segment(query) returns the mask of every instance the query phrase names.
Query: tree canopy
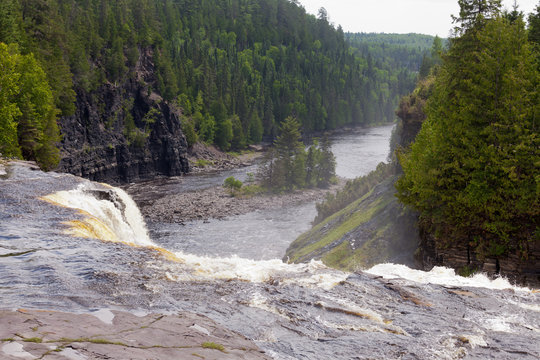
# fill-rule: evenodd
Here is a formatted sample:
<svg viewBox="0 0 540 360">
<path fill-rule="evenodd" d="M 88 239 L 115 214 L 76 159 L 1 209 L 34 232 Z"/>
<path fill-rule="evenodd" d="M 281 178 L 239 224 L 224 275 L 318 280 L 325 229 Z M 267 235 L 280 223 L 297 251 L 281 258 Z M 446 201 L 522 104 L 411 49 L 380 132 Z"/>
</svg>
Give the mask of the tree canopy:
<svg viewBox="0 0 540 360">
<path fill-rule="evenodd" d="M 328 14 L 322 10 L 318 17 L 309 14 L 294 0 L 242 0 L 220 1 L 198 0 L 130 0 L 117 1 L 97 0 L 78 1 L 74 0 L 4 0 L 0 5 L 0 41 L 18 44 L 22 55 L 33 53 L 45 72 L 56 106 L 64 117 L 74 113 L 76 94 L 80 97 L 94 96 L 109 85 L 116 87 L 139 81 L 147 81 L 148 93 L 157 92 L 165 101 L 177 103 L 184 111 L 183 127 L 192 131 L 190 138 L 217 144 L 224 149 L 237 148 L 266 139 L 271 140 L 277 135 L 280 124 L 289 116 L 297 117 L 304 132 L 330 130 L 348 124 L 364 125 L 392 121 L 394 117 L 393 110 L 400 96 L 411 90 L 414 85 L 414 69 L 400 70 L 372 60 L 376 56 L 354 51 L 346 40 L 342 29 L 328 22 Z M 130 116 L 130 107 L 125 105 L 121 115 L 129 139 L 138 133 Z M 151 79 L 141 74 L 141 62 L 144 56 L 153 73 Z"/>
<path fill-rule="evenodd" d="M 422 227 L 435 235 L 438 246 L 443 247 L 452 244 L 463 244 L 474 249 L 482 256 L 501 256 L 516 252 L 527 258 L 530 242 L 539 240 L 540 195 L 540 143 L 538 121 L 540 103 L 538 90 L 539 73 L 523 21 L 519 18 L 512 22 L 499 14 L 500 1 L 460 1 L 461 11 L 457 22 L 463 25 L 452 42 L 435 80 L 433 91 L 427 103 L 427 119 L 410 150 L 399 157 L 404 173 L 397 185 L 399 199 L 420 211 Z"/>
<path fill-rule="evenodd" d="M 9 46 L 0 42 L 0 152 L 5 156 L 23 156 L 28 159 L 36 160 L 41 167 L 47 170 L 57 166 L 59 159 L 59 151 L 55 145 L 60 139 L 56 121 L 58 112 L 54 104 L 54 99 L 45 72 L 32 54 L 21 55 L 16 45 Z"/>
</svg>

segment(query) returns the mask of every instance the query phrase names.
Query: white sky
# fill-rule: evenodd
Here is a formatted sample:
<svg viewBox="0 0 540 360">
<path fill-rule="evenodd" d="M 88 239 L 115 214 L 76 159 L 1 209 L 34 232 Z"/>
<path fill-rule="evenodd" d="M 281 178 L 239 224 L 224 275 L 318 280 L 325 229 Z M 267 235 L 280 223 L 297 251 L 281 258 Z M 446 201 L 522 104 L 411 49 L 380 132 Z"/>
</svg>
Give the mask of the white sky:
<svg viewBox="0 0 540 360">
<path fill-rule="evenodd" d="M 336 26 L 341 25 L 346 32 L 411 33 L 418 33 L 448 37 L 450 31 L 453 27 L 451 15 L 459 15 L 458 0 L 299 0 L 308 13 L 316 15 L 320 7 L 325 7 L 328 13 L 330 21 Z M 516 0 L 520 10 L 527 15 L 533 11 L 540 0 Z M 503 8 L 511 9 L 515 0 L 502 0 Z"/>
</svg>

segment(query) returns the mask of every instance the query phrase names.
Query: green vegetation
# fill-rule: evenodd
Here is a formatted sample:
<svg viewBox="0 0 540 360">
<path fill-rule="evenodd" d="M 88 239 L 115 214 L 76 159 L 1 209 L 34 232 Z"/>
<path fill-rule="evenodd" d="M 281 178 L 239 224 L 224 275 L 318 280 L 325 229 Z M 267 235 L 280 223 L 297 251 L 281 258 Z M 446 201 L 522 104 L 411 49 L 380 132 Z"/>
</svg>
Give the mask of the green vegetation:
<svg viewBox="0 0 540 360">
<path fill-rule="evenodd" d="M 540 241 L 540 179 L 538 172 L 540 161 L 540 145 L 538 117 L 540 113 L 538 53 L 533 53 L 536 14 L 531 15 L 531 32 L 527 33 L 521 14 L 500 14 L 500 1 L 460 0 L 461 11 L 457 20 L 456 36 L 450 40 L 450 47 L 443 57 L 443 61 L 434 81 L 433 91 L 428 101 L 426 110 L 427 118 L 411 149 L 398 157 L 405 173 L 397 184 L 399 200 L 421 212 L 420 227 L 434 236 L 438 247 L 461 245 L 472 250 L 481 257 L 503 257 L 509 254 L 518 254 L 524 259 L 528 259 L 531 243 Z"/>
<path fill-rule="evenodd" d="M 394 164 L 390 164 L 380 163 L 377 167 L 375 171 L 370 172 L 368 175 L 351 180 L 348 181 L 343 189 L 334 194 L 329 192 L 323 202 L 316 205 L 317 209 L 317 216 L 314 221 L 314 224 L 318 224 L 323 220 L 333 214 L 346 207 L 353 202 L 361 198 L 370 191 L 378 184 L 389 176 L 394 174 L 396 170 Z"/>
<path fill-rule="evenodd" d="M 242 187 L 243 185 L 242 181 L 238 180 L 232 176 L 227 178 L 226 178 L 224 182 L 223 187 L 229 190 L 230 194 L 234 196 Z"/>
<path fill-rule="evenodd" d="M 195 161 L 195 166 L 204 168 L 205 167 L 212 165 L 213 163 L 212 161 L 204 159 L 197 159 L 196 163 Z"/>
<path fill-rule="evenodd" d="M 330 143 L 326 135 L 320 146 L 317 140 L 306 150 L 301 138 L 299 121 L 292 117 L 288 117 L 282 124 L 280 128 L 280 134 L 276 139 L 274 143 L 274 148 L 267 152 L 263 164 L 259 167 L 258 176 L 263 187 L 273 191 L 290 191 L 294 189 L 309 187 L 326 187 L 335 179 L 335 158 L 331 151 Z"/>
<path fill-rule="evenodd" d="M 80 342 L 81 343 L 87 342 L 97 344 L 115 345 L 124 346 L 129 346 L 126 344 L 121 342 L 106 340 L 108 339 L 94 338 L 59 338 L 61 339 L 47 341 L 47 342 L 52 343 L 56 343 L 56 342 L 69 344 L 70 343 Z"/>
<path fill-rule="evenodd" d="M 205 342 L 200 345 L 204 348 L 218 350 L 222 352 L 226 352 L 224 347 L 223 345 L 212 342 Z"/>
<path fill-rule="evenodd" d="M 156 95 L 182 109 L 181 124 L 190 147 L 198 140 L 215 144 L 224 150 L 237 149 L 275 137 L 282 122 L 289 116 L 296 117 L 305 133 L 334 129 L 347 124 L 363 125 L 393 121 L 393 110 L 399 97 L 412 89 L 415 69 L 390 66 L 366 49 L 359 52 L 350 47 L 341 28 L 335 28 L 324 14 L 317 17 L 308 14 L 295 0 L 235 0 L 224 2 L 201 0 L 134 0 L 118 1 L 96 0 L 81 1 L 71 0 L 3 0 L 0 6 L 0 41 L 9 45 L 9 51 L 3 48 L 2 60 L 7 71 L 2 73 L 0 150 L 5 155 L 35 159 L 45 168 L 53 168 L 58 161 L 56 117 L 75 114 L 75 98 L 94 99 L 101 93 L 137 82 L 145 87 L 144 96 Z M 116 123 L 123 124 L 126 141 L 136 146 L 145 146 L 154 117 L 133 112 L 133 103 L 127 102 L 110 114 L 102 114 L 106 128 L 113 130 Z M 29 116 L 34 111 L 39 117 Z"/>
<path fill-rule="evenodd" d="M 7 45 L 0 42 L 0 90 L 0 151 L 1 155 L 18 157 L 23 156 L 27 159 L 36 160 L 45 171 L 58 165 L 59 157 L 59 151 L 55 145 L 60 139 L 56 120 L 58 113 L 45 73 L 33 54 L 21 55 L 17 45 Z"/>
<path fill-rule="evenodd" d="M 43 339 L 38 337 L 34 337 L 30 338 L 23 338 L 23 342 L 27 342 L 40 343 L 44 340 Z"/>
<path fill-rule="evenodd" d="M 409 212 L 405 211 L 394 195 L 393 184 L 398 176 L 389 174 L 374 185 L 372 189 L 343 208 L 321 221 L 308 232 L 303 234 L 291 244 L 286 253 L 283 261 L 296 262 L 305 262 L 311 259 L 320 259 L 328 266 L 347 271 L 355 271 L 359 269 L 371 267 L 377 263 L 395 261 L 399 258 L 406 259 L 411 258 L 418 241 L 415 231 L 416 217 Z"/>
<path fill-rule="evenodd" d="M 397 91 L 391 94 L 394 98 L 383 107 L 379 106 L 375 111 L 383 113 L 388 120 L 392 120 L 395 108 L 399 102 L 399 98 L 414 88 L 419 72 L 421 77 L 425 77 L 427 69 L 431 66 L 434 52 L 433 46 L 442 48 L 444 44 L 443 40 L 437 37 L 419 34 L 386 34 L 364 33 L 347 33 L 346 38 L 350 43 L 355 53 L 368 61 L 375 69 L 376 77 L 389 78 L 391 83 L 397 87 Z M 369 112 L 373 110 L 369 109 L 365 110 Z"/>
</svg>

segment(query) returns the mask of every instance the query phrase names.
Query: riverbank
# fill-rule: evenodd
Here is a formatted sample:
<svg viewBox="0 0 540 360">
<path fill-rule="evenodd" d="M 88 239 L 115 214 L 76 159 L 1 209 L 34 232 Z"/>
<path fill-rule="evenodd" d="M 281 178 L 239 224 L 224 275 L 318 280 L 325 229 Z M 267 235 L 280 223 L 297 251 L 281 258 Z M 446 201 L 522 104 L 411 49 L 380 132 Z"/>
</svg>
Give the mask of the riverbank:
<svg viewBox="0 0 540 360">
<path fill-rule="evenodd" d="M 264 154 L 264 148 L 261 146 L 250 146 L 248 150 L 237 154 L 223 152 L 212 145 L 207 145 L 203 143 L 197 142 L 188 151 L 188 158 L 191 174 L 199 174 L 233 169 L 248 166 L 252 164 Z"/>
<path fill-rule="evenodd" d="M 158 181 L 131 184 L 123 188 L 134 198 L 145 219 L 152 222 L 173 223 L 183 223 L 198 220 L 224 219 L 231 216 L 236 216 L 259 210 L 270 210 L 313 202 L 320 201 L 330 192 L 335 192 L 343 187 L 347 180 L 340 178 L 337 183 L 326 189 L 320 189 L 316 188 L 296 190 L 289 193 L 259 193 L 248 195 L 239 195 L 233 196 L 221 185 L 188 191 L 175 192 L 170 191 L 163 195 L 159 191 L 163 189 L 163 184 Z M 240 169 L 250 166 L 254 166 L 264 154 L 264 148 L 260 146 L 253 147 L 248 151 L 234 155 L 220 151 L 213 147 L 197 142 L 190 151 L 190 166 L 193 174 L 187 176 L 201 176 L 210 175 L 229 170 Z M 164 183 L 172 180 L 163 179 Z"/>
<path fill-rule="evenodd" d="M 222 219 L 232 216 L 240 215 L 259 210 L 269 210 L 298 205 L 310 202 L 321 201 L 330 192 L 335 192 L 343 187 L 346 181 L 345 179 L 340 179 L 337 184 L 333 185 L 327 189 L 307 189 L 299 190 L 289 193 L 278 194 L 266 193 L 249 196 L 233 196 L 220 185 L 199 191 L 181 193 L 160 198 L 150 203 L 139 204 L 141 212 L 146 219 L 155 222 L 183 223 L 188 221 L 199 220 Z"/>
<path fill-rule="evenodd" d="M 106 359 L 233 359 L 270 359 L 254 343 L 243 336 L 221 326 L 204 316 L 186 312 L 165 315 L 161 314 L 136 314 L 105 309 L 84 314 L 67 313 L 55 311 L 19 309 L 15 311 L 4 310 L 0 312 L 0 352 L 2 359 Z"/>
</svg>

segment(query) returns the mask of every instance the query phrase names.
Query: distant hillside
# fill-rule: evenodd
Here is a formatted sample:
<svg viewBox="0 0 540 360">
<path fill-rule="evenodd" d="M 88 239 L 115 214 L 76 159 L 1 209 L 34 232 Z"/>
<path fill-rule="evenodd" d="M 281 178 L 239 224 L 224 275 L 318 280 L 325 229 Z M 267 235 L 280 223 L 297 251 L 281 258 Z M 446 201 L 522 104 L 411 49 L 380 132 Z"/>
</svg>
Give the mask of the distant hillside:
<svg viewBox="0 0 540 360">
<path fill-rule="evenodd" d="M 174 175 L 188 170 L 179 159 L 184 151 L 198 139 L 215 144 L 224 150 L 244 148 L 247 144 L 275 137 L 280 122 L 292 115 L 300 120 L 304 132 L 331 130 L 344 125 L 366 125 L 394 120 L 394 109 L 400 97 L 413 89 L 417 69 L 409 65 L 406 70 L 395 66 L 396 61 L 371 61 L 379 58 L 379 53 L 359 52 L 351 48 L 341 28 L 336 28 L 323 16 L 311 16 L 293 0 L 245 0 L 218 1 L 196 0 L 131 0 L 119 1 L 97 0 L 78 1 L 74 0 L 2 0 L 0 7 L 0 42 L 17 45 L 22 55 L 33 54 L 45 72 L 58 113 L 63 139 L 61 169 L 98 180 L 110 179 L 128 181 L 158 173 Z M 19 134 L 18 143 L 25 142 L 32 132 L 30 128 L 25 134 Z M 182 132 L 188 137 L 184 143 Z M 181 124 L 181 133 L 176 125 Z"/>
<path fill-rule="evenodd" d="M 404 68 L 410 71 L 415 72 L 419 71 L 423 60 L 431 50 L 435 37 L 429 35 L 417 34 L 413 33 L 407 34 L 362 33 L 346 33 L 345 37 L 349 42 L 353 48 L 357 49 L 357 54 L 364 57 L 371 57 L 375 62 L 377 67 L 400 68 Z"/>
</svg>

